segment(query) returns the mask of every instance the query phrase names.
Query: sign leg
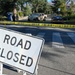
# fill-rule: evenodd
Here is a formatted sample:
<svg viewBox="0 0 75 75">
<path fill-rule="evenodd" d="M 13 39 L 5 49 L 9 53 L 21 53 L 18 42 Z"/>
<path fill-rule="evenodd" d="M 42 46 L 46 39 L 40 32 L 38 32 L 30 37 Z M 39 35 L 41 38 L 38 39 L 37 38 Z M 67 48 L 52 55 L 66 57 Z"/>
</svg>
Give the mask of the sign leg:
<svg viewBox="0 0 75 75">
<path fill-rule="evenodd" d="M 3 74 L 3 63 L 0 62 L 0 75 L 5 75 L 7 74 Z"/>
<path fill-rule="evenodd" d="M 23 75 L 27 75 L 25 71 L 23 71 Z"/>
<path fill-rule="evenodd" d="M 19 74 L 22 70 L 18 69 L 17 70 Z"/>
<path fill-rule="evenodd" d="M 32 75 L 38 75 L 38 64 L 37 66 L 34 74 L 29 74 Z"/>
<path fill-rule="evenodd" d="M 3 71 L 3 65 L 4 64 L 0 63 L 0 75 L 2 75 Z"/>
</svg>

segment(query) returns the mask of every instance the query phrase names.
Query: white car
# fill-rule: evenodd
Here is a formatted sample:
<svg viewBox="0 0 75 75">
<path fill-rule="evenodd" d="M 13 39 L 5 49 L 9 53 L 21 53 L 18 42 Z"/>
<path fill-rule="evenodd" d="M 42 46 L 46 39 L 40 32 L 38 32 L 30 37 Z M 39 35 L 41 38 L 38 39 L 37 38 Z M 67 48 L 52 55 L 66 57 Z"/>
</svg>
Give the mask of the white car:
<svg viewBox="0 0 75 75">
<path fill-rule="evenodd" d="M 42 21 L 46 19 L 47 17 L 48 16 L 43 13 L 34 13 L 28 16 L 28 21 Z"/>
<path fill-rule="evenodd" d="M 42 13 L 42 16 L 45 18 L 47 18 L 47 14 Z"/>
</svg>

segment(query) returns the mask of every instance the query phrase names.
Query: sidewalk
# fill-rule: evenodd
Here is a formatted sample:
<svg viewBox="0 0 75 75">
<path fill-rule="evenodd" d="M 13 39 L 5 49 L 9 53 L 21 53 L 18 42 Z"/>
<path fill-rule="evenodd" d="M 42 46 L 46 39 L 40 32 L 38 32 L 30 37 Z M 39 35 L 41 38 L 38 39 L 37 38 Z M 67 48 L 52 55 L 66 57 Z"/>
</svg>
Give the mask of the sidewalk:
<svg viewBox="0 0 75 75">
<path fill-rule="evenodd" d="M 19 17 L 19 21 L 27 21 L 28 20 L 28 16 L 23 16 L 25 17 Z"/>
</svg>

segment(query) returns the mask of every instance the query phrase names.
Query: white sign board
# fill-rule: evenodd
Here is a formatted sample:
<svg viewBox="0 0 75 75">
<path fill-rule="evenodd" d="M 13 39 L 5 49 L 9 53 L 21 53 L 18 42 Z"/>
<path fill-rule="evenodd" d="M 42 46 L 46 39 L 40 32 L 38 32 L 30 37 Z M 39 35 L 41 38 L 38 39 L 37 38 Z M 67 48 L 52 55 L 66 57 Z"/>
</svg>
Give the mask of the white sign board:
<svg viewBox="0 0 75 75">
<path fill-rule="evenodd" d="M 39 38 L 28 36 L 24 34 L 22 34 L 18 32 L 14 31 L 1 28 L 0 29 L 0 61 L 4 63 L 8 64 L 19 69 L 32 73 L 34 73 L 35 69 L 36 69 L 36 65 L 37 65 L 39 57 L 41 53 L 41 50 L 44 44 L 44 40 L 41 38 Z"/>
</svg>

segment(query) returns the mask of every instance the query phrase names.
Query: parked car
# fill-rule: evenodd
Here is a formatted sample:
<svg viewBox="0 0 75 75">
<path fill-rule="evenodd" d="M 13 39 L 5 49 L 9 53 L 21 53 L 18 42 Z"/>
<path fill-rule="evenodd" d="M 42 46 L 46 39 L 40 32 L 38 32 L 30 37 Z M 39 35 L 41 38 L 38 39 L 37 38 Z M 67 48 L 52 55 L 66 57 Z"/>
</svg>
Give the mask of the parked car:
<svg viewBox="0 0 75 75">
<path fill-rule="evenodd" d="M 55 16 L 51 18 L 53 19 L 51 20 L 55 21 L 59 21 L 63 20 L 62 16 Z"/>
<path fill-rule="evenodd" d="M 43 17 L 43 18 L 47 18 L 47 14 L 41 13 Z"/>
<path fill-rule="evenodd" d="M 46 19 L 47 15 L 43 13 L 34 13 L 28 16 L 28 21 L 42 21 Z"/>
</svg>

